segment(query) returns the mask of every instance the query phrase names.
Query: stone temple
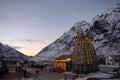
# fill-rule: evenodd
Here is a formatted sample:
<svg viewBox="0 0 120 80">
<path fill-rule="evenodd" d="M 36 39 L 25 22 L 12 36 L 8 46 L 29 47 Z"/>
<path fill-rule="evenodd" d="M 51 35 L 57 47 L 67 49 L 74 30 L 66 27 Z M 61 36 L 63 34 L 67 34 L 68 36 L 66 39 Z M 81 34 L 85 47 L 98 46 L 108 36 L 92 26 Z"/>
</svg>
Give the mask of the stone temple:
<svg viewBox="0 0 120 80">
<path fill-rule="evenodd" d="M 86 35 L 82 35 L 77 37 L 76 36 L 75 46 L 74 47 L 74 51 L 72 57 L 72 71 L 75 73 L 87 73 L 94 72 L 98 71 L 98 66 L 97 62 L 96 55 L 94 47 L 92 43 L 92 39 L 88 36 Z"/>
</svg>

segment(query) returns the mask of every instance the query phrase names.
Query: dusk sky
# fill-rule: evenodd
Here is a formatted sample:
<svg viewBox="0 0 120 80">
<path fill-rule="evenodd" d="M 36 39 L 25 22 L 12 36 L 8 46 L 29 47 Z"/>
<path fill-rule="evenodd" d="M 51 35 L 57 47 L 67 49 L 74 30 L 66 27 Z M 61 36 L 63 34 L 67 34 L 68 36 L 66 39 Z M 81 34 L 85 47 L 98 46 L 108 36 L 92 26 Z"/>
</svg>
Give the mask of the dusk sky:
<svg viewBox="0 0 120 80">
<path fill-rule="evenodd" d="M 38 52 L 61 36 L 64 32 L 69 30 L 76 22 L 83 20 L 90 22 L 92 18 L 96 16 L 98 14 L 110 8 L 117 3 L 120 2 L 120 0 L 0 0 L 0 42 L 8 45 L 14 48 L 27 55 L 31 55 L 33 56 L 37 54 Z"/>
</svg>

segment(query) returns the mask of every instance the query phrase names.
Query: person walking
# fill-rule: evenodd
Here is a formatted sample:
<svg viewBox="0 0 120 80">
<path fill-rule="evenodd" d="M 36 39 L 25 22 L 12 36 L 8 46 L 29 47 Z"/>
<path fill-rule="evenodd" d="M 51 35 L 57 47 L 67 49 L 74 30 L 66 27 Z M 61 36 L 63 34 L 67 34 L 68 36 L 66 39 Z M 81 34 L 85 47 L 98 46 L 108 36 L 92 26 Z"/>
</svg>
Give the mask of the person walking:
<svg viewBox="0 0 120 80">
<path fill-rule="evenodd" d="M 27 77 L 26 73 L 28 72 L 24 69 L 23 68 L 23 72 L 25 79 Z"/>
</svg>

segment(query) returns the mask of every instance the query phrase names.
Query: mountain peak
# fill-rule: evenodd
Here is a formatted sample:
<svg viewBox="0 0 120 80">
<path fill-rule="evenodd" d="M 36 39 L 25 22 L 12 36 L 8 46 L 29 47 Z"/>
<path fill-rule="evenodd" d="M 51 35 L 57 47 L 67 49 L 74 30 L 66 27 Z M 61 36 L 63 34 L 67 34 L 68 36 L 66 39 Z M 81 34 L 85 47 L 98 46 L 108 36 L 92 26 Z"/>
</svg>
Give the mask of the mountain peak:
<svg viewBox="0 0 120 80">
<path fill-rule="evenodd" d="M 43 60 L 52 60 L 57 57 L 64 54 L 71 54 L 73 51 L 74 43 L 76 36 L 80 35 L 85 34 L 90 27 L 90 24 L 88 22 L 84 21 L 79 21 L 81 22 L 78 22 L 74 25 L 72 27 L 69 31 L 65 32 L 61 37 L 56 40 L 51 44 L 46 47 L 36 55 L 35 59 L 36 61 Z"/>
<path fill-rule="evenodd" d="M 27 56 L 13 48 L 5 44 L 0 43 L 0 55 L 2 55 L 6 57 L 22 57 L 23 59 L 27 59 L 29 57 Z"/>
<path fill-rule="evenodd" d="M 90 23 L 89 23 L 85 21 L 81 21 L 76 23 L 75 23 L 71 29 L 72 30 L 80 30 L 81 33 L 77 33 L 79 34 L 82 35 L 80 34 L 85 34 L 90 27 Z"/>
<path fill-rule="evenodd" d="M 93 44 L 94 44 L 97 55 L 101 55 L 112 54 L 119 54 L 120 56 L 120 34 L 120 4 L 118 4 L 111 8 L 93 18 L 91 23 L 85 22 L 87 21 L 82 21 L 78 22 L 74 25 L 72 27 L 69 31 L 65 32 L 62 36 L 46 47 L 34 57 L 35 61 L 46 60 L 53 60 L 57 57 L 64 54 L 71 54 L 73 52 L 76 35 L 77 36 L 83 35 L 83 34 L 92 36 L 93 40 Z"/>
</svg>

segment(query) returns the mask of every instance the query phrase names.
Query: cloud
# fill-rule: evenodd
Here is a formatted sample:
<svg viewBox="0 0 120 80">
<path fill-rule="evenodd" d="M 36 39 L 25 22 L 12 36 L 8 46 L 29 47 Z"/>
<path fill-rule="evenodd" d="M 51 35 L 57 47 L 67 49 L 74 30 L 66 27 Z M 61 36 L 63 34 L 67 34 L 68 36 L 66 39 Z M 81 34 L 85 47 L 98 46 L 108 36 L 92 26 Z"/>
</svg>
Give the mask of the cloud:
<svg viewBox="0 0 120 80">
<path fill-rule="evenodd" d="M 0 42 L 8 45 L 16 49 L 22 49 L 33 48 L 33 49 L 37 47 L 40 47 L 46 45 L 47 43 L 41 40 L 33 39 L 20 39 L 10 40 L 6 40 L 2 39 L 1 41 L 0 39 Z"/>
<path fill-rule="evenodd" d="M 21 49 L 25 47 L 20 46 L 11 46 L 11 47 L 17 49 Z"/>
<path fill-rule="evenodd" d="M 24 42 L 35 43 L 45 44 L 47 43 L 41 40 L 35 40 L 31 39 L 27 39 L 25 40 L 20 40 Z"/>
<path fill-rule="evenodd" d="M 12 40 L 6 40 L 9 42 L 15 42 Z"/>
</svg>

